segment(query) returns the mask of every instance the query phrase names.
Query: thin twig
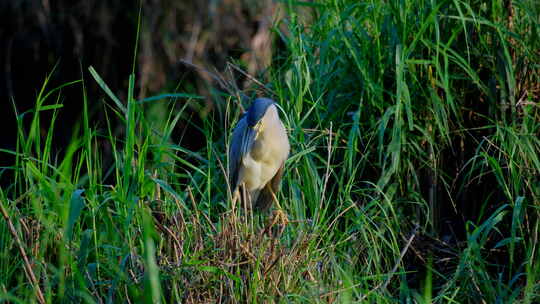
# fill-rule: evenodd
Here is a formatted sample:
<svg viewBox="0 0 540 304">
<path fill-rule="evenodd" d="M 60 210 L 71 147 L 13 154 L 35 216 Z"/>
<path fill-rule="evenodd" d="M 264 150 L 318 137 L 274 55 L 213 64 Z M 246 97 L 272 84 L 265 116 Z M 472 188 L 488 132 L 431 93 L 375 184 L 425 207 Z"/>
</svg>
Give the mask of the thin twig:
<svg viewBox="0 0 540 304">
<path fill-rule="evenodd" d="M 404 256 L 408 250 L 414 239 L 416 235 L 419 225 L 416 225 L 413 230 L 411 235 L 406 245 L 402 250 L 399 257 L 389 275 L 384 283 L 385 284 L 380 284 L 370 291 L 362 296 L 358 302 L 362 302 L 369 295 L 376 290 L 380 288 L 385 289 L 387 288 L 389 284 L 391 279 L 396 272 Z"/>
<path fill-rule="evenodd" d="M 249 79 L 254 82 L 266 91 L 274 96 L 277 96 L 277 94 L 272 90 L 258 80 L 253 76 L 249 74 L 236 65 L 230 62 L 227 63 L 227 64 L 240 73 Z"/>
<path fill-rule="evenodd" d="M 202 72 L 206 74 L 216 81 L 221 87 L 231 93 L 229 88 L 225 80 L 221 76 L 216 73 L 213 73 L 206 69 L 187 60 L 180 60 L 181 63 Z"/>
<path fill-rule="evenodd" d="M 35 289 L 36 295 L 38 300 L 40 304 L 45 304 L 45 300 L 36 278 L 29 261 L 24 248 L 15 228 L 6 210 L 2 201 L 0 199 L 0 210 L 7 224 L 12 235 L 15 240 L 23 258 L 26 270 L 25 272 L 28 278 L 31 282 Z"/>
</svg>

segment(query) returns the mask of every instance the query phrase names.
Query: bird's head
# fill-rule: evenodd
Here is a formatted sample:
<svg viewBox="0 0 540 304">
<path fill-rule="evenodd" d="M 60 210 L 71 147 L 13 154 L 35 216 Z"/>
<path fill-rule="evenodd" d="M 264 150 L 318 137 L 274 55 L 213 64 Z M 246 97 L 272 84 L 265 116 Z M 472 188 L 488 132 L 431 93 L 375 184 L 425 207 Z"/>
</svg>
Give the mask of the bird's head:
<svg viewBox="0 0 540 304">
<path fill-rule="evenodd" d="M 262 124 L 262 119 L 266 113 L 269 107 L 274 104 L 274 101 L 268 98 L 256 98 L 253 102 L 247 112 L 247 123 L 250 128 L 258 129 L 262 128 L 261 122 Z"/>
</svg>

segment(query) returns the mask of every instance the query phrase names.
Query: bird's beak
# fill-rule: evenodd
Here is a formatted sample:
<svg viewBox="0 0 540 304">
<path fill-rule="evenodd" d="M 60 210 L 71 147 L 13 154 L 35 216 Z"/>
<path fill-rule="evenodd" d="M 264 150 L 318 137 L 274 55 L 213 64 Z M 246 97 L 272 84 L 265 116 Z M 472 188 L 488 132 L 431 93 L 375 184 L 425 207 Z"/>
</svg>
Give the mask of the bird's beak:
<svg viewBox="0 0 540 304">
<path fill-rule="evenodd" d="M 262 121 L 259 121 L 253 128 L 256 134 L 255 135 L 255 139 L 254 137 L 255 141 L 263 130 L 263 126 Z"/>
<path fill-rule="evenodd" d="M 252 145 L 256 138 L 257 134 L 258 133 L 256 129 L 257 125 L 253 127 L 247 127 L 244 132 L 243 136 L 242 145 L 242 155 L 246 155 L 250 150 Z"/>
</svg>

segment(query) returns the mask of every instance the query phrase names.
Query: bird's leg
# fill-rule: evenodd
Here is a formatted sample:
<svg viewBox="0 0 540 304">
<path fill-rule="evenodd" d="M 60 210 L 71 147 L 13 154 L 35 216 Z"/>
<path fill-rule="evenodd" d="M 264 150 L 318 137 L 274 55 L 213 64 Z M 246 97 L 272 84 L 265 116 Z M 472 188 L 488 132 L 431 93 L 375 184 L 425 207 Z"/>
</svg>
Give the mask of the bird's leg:
<svg viewBox="0 0 540 304">
<path fill-rule="evenodd" d="M 234 191 L 232 195 L 231 208 L 229 212 L 230 212 L 230 219 L 233 224 L 234 222 L 236 227 L 237 221 L 237 213 L 236 208 L 238 200 L 241 198 L 240 188 L 238 186 Z"/>
<path fill-rule="evenodd" d="M 251 224 L 252 227 L 253 225 L 253 210 L 251 201 L 252 199 L 251 194 L 248 190 L 244 183 L 242 183 L 241 187 L 242 191 L 241 200 L 242 204 L 241 208 L 243 208 L 243 215 L 244 223 L 247 227 Z"/>
<path fill-rule="evenodd" d="M 271 229 L 272 227 L 277 226 L 279 227 L 279 232 L 276 233 L 275 236 L 280 236 L 283 232 L 285 228 L 289 221 L 288 218 L 287 214 L 283 211 L 275 195 L 274 191 L 270 191 L 273 199 L 275 201 L 277 209 L 274 212 L 273 217 L 270 224 L 266 226 L 266 227 L 263 231 L 263 233 L 265 233 Z"/>
<path fill-rule="evenodd" d="M 244 183 L 242 183 L 240 189 L 242 190 L 241 201 L 242 205 L 241 207 L 243 210 L 243 216 L 245 224 L 247 224 L 246 217 L 246 209 L 247 195 L 246 188 Z M 241 216 L 242 218 L 242 215 Z"/>
<path fill-rule="evenodd" d="M 283 210 L 280 205 L 274 192 L 275 191 L 271 191 L 272 197 L 276 204 L 277 208 L 275 212 L 275 215 L 278 221 L 282 225 L 282 229 L 281 232 L 283 232 L 284 227 L 288 224 L 289 220 L 287 215 Z"/>
<path fill-rule="evenodd" d="M 236 203 L 240 197 L 240 192 L 238 188 L 233 192 L 232 197 L 231 208 L 234 212 L 236 205 Z"/>
</svg>

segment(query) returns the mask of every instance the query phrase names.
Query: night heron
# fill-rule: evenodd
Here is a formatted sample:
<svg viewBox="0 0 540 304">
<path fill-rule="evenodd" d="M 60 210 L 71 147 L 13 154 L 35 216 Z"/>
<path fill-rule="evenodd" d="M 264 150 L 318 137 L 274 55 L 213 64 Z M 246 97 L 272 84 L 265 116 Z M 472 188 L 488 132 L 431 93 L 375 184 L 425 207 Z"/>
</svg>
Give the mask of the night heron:
<svg viewBox="0 0 540 304">
<path fill-rule="evenodd" d="M 237 124 L 232 135 L 229 154 L 229 180 L 233 196 L 236 198 L 238 188 L 243 185 L 251 203 L 257 209 L 265 210 L 270 207 L 279 188 L 284 170 L 284 164 L 289 154 L 290 147 L 286 131 L 279 117 L 277 108 L 273 100 L 266 98 L 257 98 L 243 115 Z"/>
</svg>

